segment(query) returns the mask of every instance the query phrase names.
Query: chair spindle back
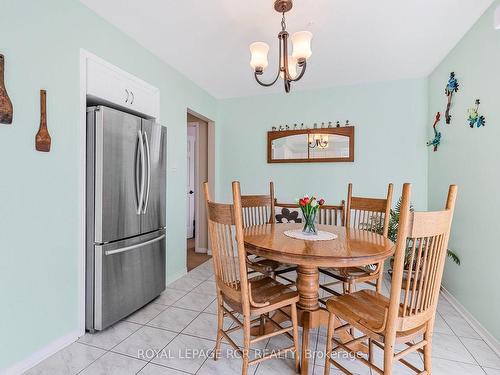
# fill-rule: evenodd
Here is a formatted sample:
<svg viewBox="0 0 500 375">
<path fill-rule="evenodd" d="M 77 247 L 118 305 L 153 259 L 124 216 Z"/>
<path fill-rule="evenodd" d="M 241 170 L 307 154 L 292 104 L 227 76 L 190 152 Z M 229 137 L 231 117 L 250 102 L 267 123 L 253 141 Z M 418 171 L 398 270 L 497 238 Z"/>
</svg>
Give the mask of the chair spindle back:
<svg viewBox="0 0 500 375">
<path fill-rule="evenodd" d="M 208 184 L 204 183 L 205 196 L 206 200 L 209 237 L 212 251 L 212 256 L 217 286 L 221 290 L 223 294 L 237 302 L 245 302 L 245 298 L 248 294 L 246 255 L 244 247 L 241 208 L 241 202 L 239 192 L 239 183 L 233 181 L 233 198 L 234 204 L 224 204 L 211 201 Z"/>
<path fill-rule="evenodd" d="M 411 184 L 405 184 L 403 188 L 403 194 L 395 255 L 391 288 L 391 304 L 390 309 L 393 315 L 397 315 L 399 321 L 398 330 L 407 330 L 417 327 L 435 314 L 444 267 L 447 254 L 447 248 L 456 198 L 457 190 L 456 184 L 449 187 L 446 207 L 443 211 L 423 212 L 410 212 L 410 196 Z"/>
<path fill-rule="evenodd" d="M 250 226 L 267 224 L 275 222 L 275 209 L 274 186 L 272 180 L 270 183 L 270 195 L 242 195 L 241 200 L 243 220 L 243 226 L 246 228 Z"/>
<path fill-rule="evenodd" d="M 325 205 L 321 206 L 318 212 L 318 223 L 324 225 L 344 226 L 344 219 L 345 201 L 342 200 L 341 205 Z"/>
<path fill-rule="evenodd" d="M 346 206 L 345 223 L 346 227 L 380 233 L 385 237 L 387 237 L 391 206 L 392 202 L 393 185 L 391 182 L 388 186 L 387 194 L 386 198 L 377 198 L 355 197 L 352 196 L 352 184 L 349 182 L 348 189 L 348 194 Z"/>
</svg>

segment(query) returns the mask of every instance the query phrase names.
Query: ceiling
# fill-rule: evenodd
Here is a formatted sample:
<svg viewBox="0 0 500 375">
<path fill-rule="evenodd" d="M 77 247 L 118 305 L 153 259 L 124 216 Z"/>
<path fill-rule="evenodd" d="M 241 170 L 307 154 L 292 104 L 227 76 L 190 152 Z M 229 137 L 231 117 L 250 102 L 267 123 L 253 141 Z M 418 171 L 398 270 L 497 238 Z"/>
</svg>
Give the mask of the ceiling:
<svg viewBox="0 0 500 375">
<path fill-rule="evenodd" d="M 433 70 L 494 0 L 294 0 L 294 8 L 287 15 L 288 32 L 308 30 L 314 33 L 312 45 L 313 51 L 306 74 L 301 81 L 293 84 L 292 91 L 351 84 L 424 77 Z M 266 89 L 255 83 L 249 63 L 249 44 L 254 41 L 264 41 L 270 44 L 269 65 L 263 79 L 270 79 L 277 69 L 277 34 L 280 30 L 280 15 L 273 10 L 273 0 L 79 0 L 217 98 L 244 96 L 283 91 L 281 83 Z"/>
</svg>

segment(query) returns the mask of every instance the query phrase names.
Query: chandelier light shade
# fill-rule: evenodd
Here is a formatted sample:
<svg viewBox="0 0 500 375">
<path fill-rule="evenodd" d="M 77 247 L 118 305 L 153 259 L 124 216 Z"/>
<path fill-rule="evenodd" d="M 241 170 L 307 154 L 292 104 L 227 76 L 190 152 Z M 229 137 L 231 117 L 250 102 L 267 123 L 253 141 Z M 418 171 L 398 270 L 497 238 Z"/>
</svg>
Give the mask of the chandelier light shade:
<svg viewBox="0 0 500 375">
<path fill-rule="evenodd" d="M 264 70 L 268 65 L 268 59 L 269 45 L 263 42 L 255 42 L 250 45 L 251 56 L 251 60 L 250 65 L 255 70 Z"/>
<path fill-rule="evenodd" d="M 295 59 L 299 60 L 304 59 L 306 60 L 311 57 L 312 53 L 311 47 L 312 33 L 308 31 L 301 31 L 293 34 L 291 38 L 292 42 L 293 50 L 292 55 Z"/>
<path fill-rule="evenodd" d="M 250 45 L 251 59 L 250 64 L 254 71 L 254 76 L 257 82 L 261 85 L 267 87 L 274 85 L 280 77 L 283 79 L 286 93 L 290 91 L 291 82 L 299 81 L 303 76 L 306 70 L 307 60 L 312 56 L 311 42 L 313 34 L 308 31 L 302 31 L 294 33 L 291 38 L 292 46 L 292 53 L 290 56 L 288 43 L 289 35 L 286 29 L 285 13 L 292 9 L 293 4 L 291 0 L 275 0 L 273 9 L 282 14 L 282 19 L 281 23 L 282 29 L 278 34 L 279 46 L 279 54 L 278 71 L 274 80 L 268 83 L 263 82 L 259 79 L 268 65 L 268 59 L 269 45 L 263 42 L 255 42 Z"/>
</svg>

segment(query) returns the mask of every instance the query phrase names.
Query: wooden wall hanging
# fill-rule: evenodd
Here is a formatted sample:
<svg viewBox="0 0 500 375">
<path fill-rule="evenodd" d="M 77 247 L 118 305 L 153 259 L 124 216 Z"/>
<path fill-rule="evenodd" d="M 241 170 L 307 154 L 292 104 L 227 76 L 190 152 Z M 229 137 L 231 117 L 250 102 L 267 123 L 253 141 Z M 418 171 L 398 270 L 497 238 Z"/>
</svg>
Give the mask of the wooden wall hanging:
<svg viewBox="0 0 500 375">
<path fill-rule="evenodd" d="M 454 72 L 451 72 L 450 75 L 447 85 L 445 89 L 445 93 L 448 99 L 447 106 L 445 114 L 445 118 L 446 124 L 450 124 L 451 120 L 451 116 L 450 111 L 452 101 L 453 93 L 458 91 L 459 85 Z"/>
<path fill-rule="evenodd" d="M 50 152 L 51 142 L 51 138 L 48 131 L 47 127 L 46 104 L 46 90 L 40 90 L 40 107 L 41 111 L 40 118 L 40 125 L 37 135 L 36 133 L 35 145 L 37 151 L 46 152 Z"/>
<path fill-rule="evenodd" d="M 435 152 L 437 151 L 441 141 L 441 134 L 442 133 L 437 130 L 437 126 L 440 120 L 440 116 L 441 116 L 440 112 L 437 112 L 433 126 L 434 136 L 432 140 L 427 142 L 427 146 L 433 146 L 433 151 Z"/>
<path fill-rule="evenodd" d="M 4 78 L 4 55 L 0 54 L 0 124 L 11 124 L 13 120 L 13 108 L 12 103 L 8 95 L 7 91 L 5 87 Z"/>
</svg>

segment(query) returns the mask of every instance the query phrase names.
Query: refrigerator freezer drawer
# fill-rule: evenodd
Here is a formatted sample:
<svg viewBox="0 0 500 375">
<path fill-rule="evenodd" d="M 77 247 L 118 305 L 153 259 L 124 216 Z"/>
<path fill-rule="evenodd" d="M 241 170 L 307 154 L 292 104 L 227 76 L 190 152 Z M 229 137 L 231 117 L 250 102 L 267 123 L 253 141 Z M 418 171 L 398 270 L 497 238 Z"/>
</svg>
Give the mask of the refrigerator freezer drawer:
<svg viewBox="0 0 500 375">
<path fill-rule="evenodd" d="M 158 296 L 165 288 L 166 283 L 165 268 L 166 261 L 165 246 L 165 231 L 159 231 L 150 234 L 110 244 L 94 246 L 95 262 L 94 275 L 95 279 L 94 310 L 94 329 L 102 330 L 132 313 Z"/>
</svg>

